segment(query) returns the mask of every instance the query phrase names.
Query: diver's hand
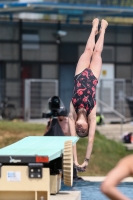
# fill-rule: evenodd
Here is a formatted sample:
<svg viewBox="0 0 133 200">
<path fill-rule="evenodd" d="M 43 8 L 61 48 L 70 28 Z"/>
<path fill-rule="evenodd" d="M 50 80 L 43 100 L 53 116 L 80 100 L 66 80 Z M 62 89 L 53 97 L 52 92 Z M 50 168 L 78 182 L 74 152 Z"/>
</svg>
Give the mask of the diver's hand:
<svg viewBox="0 0 133 200">
<path fill-rule="evenodd" d="M 83 164 L 78 166 L 78 171 L 81 172 L 85 172 L 87 168 L 88 164 L 88 161 L 84 161 Z"/>
<path fill-rule="evenodd" d="M 74 166 L 76 169 L 76 166 L 80 166 L 78 162 L 76 162 L 78 161 L 74 162 Z"/>
<path fill-rule="evenodd" d="M 84 161 L 82 165 L 79 166 L 84 169 L 85 171 L 88 165 L 88 162 L 86 161 Z"/>
<path fill-rule="evenodd" d="M 81 169 L 81 168 L 78 162 L 74 162 L 74 167 L 78 173 Z"/>
<path fill-rule="evenodd" d="M 74 163 L 74 168 L 75 168 L 77 172 L 84 172 L 84 169 L 79 166 L 81 165 L 75 165 Z"/>
<path fill-rule="evenodd" d="M 88 162 L 84 161 L 85 162 L 81 165 L 77 164 L 74 164 L 75 169 L 76 167 L 77 172 L 85 172 L 88 165 Z"/>
<path fill-rule="evenodd" d="M 78 161 L 74 161 L 74 165 L 78 166 L 79 165 Z"/>
</svg>

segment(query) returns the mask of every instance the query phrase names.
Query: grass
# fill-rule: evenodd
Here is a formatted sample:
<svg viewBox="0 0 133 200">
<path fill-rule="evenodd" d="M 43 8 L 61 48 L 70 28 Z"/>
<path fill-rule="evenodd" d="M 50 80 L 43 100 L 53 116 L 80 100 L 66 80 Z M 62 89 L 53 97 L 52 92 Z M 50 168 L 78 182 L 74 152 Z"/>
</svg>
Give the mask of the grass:
<svg viewBox="0 0 133 200">
<path fill-rule="evenodd" d="M 86 172 L 82 173 L 79 173 L 80 176 L 97 176 L 106 175 L 108 171 L 113 168 L 118 161 L 118 160 L 125 156 L 130 154 L 133 153 L 133 151 L 127 151 L 125 147 L 120 143 L 118 143 L 114 141 L 106 139 L 105 137 L 97 132 L 96 133 L 93 150 L 89 164 L 88 168 L 87 168 Z M 14 122 L 8 121 L 10 122 L 4 121 L 0 121 L 0 148 L 1 148 L 8 145 L 13 143 L 27 136 L 41 136 L 44 134 L 45 126 L 41 124 L 31 124 L 21 121 Z M 85 157 L 86 150 L 87 144 L 87 140 L 87 138 L 80 139 L 77 143 L 78 159 L 79 163 L 82 163 Z"/>
<path fill-rule="evenodd" d="M 45 126 L 42 124 L 31 124 L 21 121 L 13 121 L 15 122 L 7 121 L 0 121 L 0 148 L 4 147 L 17 141 L 25 137 L 30 136 L 42 136 L 44 134 Z"/>
<path fill-rule="evenodd" d="M 86 171 L 83 175 L 86 176 L 90 175 L 93 176 L 97 176 L 106 175 L 108 171 L 112 169 L 115 166 L 119 159 L 120 159 L 125 156 L 130 154 L 133 153 L 133 151 L 127 151 L 125 147 L 120 143 L 110 140 L 107 139 L 102 135 L 97 132 L 96 133 L 93 150 L 89 164 L 89 166 Z M 82 163 L 85 157 L 86 148 L 87 144 L 87 139 L 83 138 L 85 139 L 80 139 L 78 143 L 77 142 L 78 150 L 78 158 L 80 158 L 81 163 Z M 82 175 L 80 172 L 79 175 Z"/>
</svg>

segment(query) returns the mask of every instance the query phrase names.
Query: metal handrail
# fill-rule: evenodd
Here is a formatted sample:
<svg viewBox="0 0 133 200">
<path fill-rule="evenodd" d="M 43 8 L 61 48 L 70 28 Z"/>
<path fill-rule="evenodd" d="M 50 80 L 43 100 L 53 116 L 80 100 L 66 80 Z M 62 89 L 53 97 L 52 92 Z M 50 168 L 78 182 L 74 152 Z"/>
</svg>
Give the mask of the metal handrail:
<svg viewBox="0 0 133 200">
<path fill-rule="evenodd" d="M 114 112 L 112 113 L 114 113 L 122 119 L 124 120 L 125 118 L 125 116 L 120 113 L 107 104 L 101 100 L 99 99 L 96 100 L 102 105 L 106 107 L 110 110 Z"/>
<path fill-rule="evenodd" d="M 114 113 L 119 117 L 120 117 L 121 121 L 121 129 L 120 132 L 121 130 L 120 134 L 121 136 L 123 129 L 123 122 L 125 118 L 125 116 L 120 113 L 107 104 L 101 100 L 99 99 L 97 99 L 97 103 L 98 102 L 102 105 L 106 107 L 107 109 L 112 111 Z"/>
</svg>

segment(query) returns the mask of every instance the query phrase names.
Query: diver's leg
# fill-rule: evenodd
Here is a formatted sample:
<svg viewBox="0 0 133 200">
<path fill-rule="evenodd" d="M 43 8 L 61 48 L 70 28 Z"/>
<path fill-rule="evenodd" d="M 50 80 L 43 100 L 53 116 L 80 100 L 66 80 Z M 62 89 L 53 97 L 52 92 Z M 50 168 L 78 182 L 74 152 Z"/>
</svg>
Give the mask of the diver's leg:
<svg viewBox="0 0 133 200">
<path fill-rule="evenodd" d="M 92 29 L 90 35 L 86 44 L 86 45 L 85 49 L 83 53 L 80 57 L 76 68 L 75 75 L 76 75 L 82 72 L 84 69 L 89 67 L 91 58 L 95 44 L 95 35 L 96 35 L 98 31 L 98 27 L 99 19 L 97 18 L 95 18 L 92 23 Z"/>
<path fill-rule="evenodd" d="M 102 20 L 101 25 L 100 31 L 100 35 L 95 45 L 94 52 L 93 50 L 92 60 L 90 66 L 91 69 L 97 79 L 99 79 L 100 73 L 101 73 L 102 61 L 101 54 L 103 49 L 104 39 L 105 31 L 108 25 L 107 21 L 106 20 Z"/>
</svg>

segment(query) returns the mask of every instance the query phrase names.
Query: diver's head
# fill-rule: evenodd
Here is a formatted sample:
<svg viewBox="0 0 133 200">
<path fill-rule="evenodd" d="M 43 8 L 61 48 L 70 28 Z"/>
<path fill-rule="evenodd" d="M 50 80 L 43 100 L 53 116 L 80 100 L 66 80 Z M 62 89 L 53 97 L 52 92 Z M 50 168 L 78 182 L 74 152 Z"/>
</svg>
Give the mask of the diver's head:
<svg viewBox="0 0 133 200">
<path fill-rule="evenodd" d="M 76 132 L 79 137 L 87 137 L 88 135 L 88 127 L 89 129 L 88 120 L 86 115 L 86 111 L 84 109 L 80 109 L 77 116 L 77 120 L 75 124 Z"/>
</svg>

